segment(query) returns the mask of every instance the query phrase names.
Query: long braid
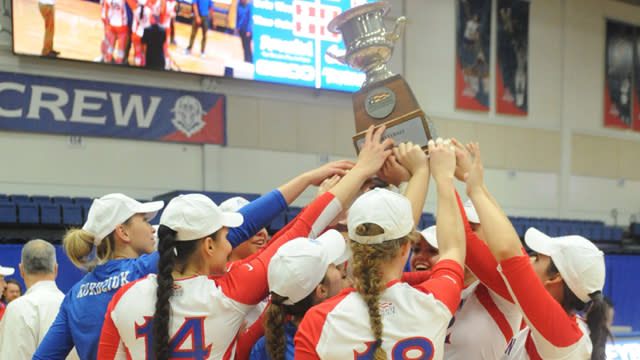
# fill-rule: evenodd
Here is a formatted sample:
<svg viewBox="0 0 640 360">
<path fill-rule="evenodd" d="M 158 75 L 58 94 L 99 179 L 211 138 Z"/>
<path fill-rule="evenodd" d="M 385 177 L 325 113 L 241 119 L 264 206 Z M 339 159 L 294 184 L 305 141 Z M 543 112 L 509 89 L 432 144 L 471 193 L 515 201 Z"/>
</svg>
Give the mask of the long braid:
<svg viewBox="0 0 640 360">
<path fill-rule="evenodd" d="M 353 241 L 349 242 L 353 253 L 353 273 L 355 280 L 354 286 L 367 304 L 371 329 L 375 339 L 375 345 L 374 360 L 387 360 L 386 352 L 382 348 L 383 325 L 379 307 L 379 302 L 381 294 L 385 289 L 379 269 L 380 265 L 388 262 L 395 257 L 403 244 L 410 240 L 407 236 L 399 239 L 387 241 L 379 244 L 361 244 Z M 361 224 L 356 230 L 357 235 L 377 235 L 382 233 L 383 229 L 374 224 Z"/>
<path fill-rule="evenodd" d="M 285 360 L 286 339 L 284 327 L 286 315 L 282 303 L 286 298 L 272 292 L 271 299 L 271 303 L 267 309 L 265 323 L 264 325 L 265 329 L 266 347 L 269 355 L 272 360 Z"/>
<path fill-rule="evenodd" d="M 158 230 L 159 243 L 158 248 L 159 255 L 157 281 L 158 285 L 156 294 L 157 298 L 155 307 L 155 311 L 152 322 L 153 344 L 153 351 L 156 360 L 168 360 L 170 355 L 169 342 L 170 299 L 173 294 L 173 282 L 172 272 L 176 255 L 174 252 L 175 246 L 176 232 L 161 224 Z"/>
</svg>

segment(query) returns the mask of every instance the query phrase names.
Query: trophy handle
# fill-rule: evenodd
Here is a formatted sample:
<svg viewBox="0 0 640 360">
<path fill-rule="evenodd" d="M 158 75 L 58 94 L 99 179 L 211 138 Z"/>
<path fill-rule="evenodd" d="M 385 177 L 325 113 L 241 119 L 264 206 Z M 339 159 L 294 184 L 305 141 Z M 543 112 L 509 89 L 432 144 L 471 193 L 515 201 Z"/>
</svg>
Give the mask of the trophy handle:
<svg viewBox="0 0 640 360">
<path fill-rule="evenodd" d="M 404 32 L 406 24 L 406 17 L 402 16 L 396 20 L 393 32 L 390 34 L 386 36 L 387 40 L 394 44 L 399 40 Z"/>
<path fill-rule="evenodd" d="M 326 55 L 338 61 L 343 64 L 348 65 L 347 61 L 346 60 L 346 53 L 342 55 L 337 55 L 339 54 L 334 53 L 333 49 L 329 48 L 328 50 L 327 48 Z"/>
</svg>

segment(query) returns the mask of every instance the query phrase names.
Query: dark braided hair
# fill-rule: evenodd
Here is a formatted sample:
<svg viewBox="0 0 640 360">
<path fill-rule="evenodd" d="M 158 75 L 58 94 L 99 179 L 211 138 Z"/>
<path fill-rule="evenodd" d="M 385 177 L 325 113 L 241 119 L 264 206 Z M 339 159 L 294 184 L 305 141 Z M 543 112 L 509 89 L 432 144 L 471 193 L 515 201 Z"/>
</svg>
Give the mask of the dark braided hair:
<svg viewBox="0 0 640 360">
<path fill-rule="evenodd" d="M 200 240 L 184 241 L 176 241 L 176 232 L 168 227 L 161 224 L 158 229 L 158 236 L 159 242 L 158 246 L 159 258 L 158 263 L 157 286 L 155 311 L 152 322 L 153 346 L 153 351 L 156 360 L 166 360 L 170 359 L 169 336 L 170 304 L 169 301 L 173 294 L 173 287 L 174 281 L 172 275 L 174 269 L 180 273 L 184 272 L 189 258 L 197 248 L 200 243 Z M 210 236 L 215 239 L 215 234 Z"/>
<path fill-rule="evenodd" d="M 590 332 L 590 337 L 592 344 L 592 349 L 591 360 L 606 360 L 606 342 L 608 338 L 613 339 L 612 335 L 607 326 L 606 322 L 607 318 L 606 313 L 607 307 L 605 300 L 601 291 L 597 291 L 589 295 L 592 300 L 587 303 L 584 302 L 575 295 L 563 280 L 563 300 L 561 304 L 564 310 L 569 314 L 575 311 L 585 311 L 586 322 Z M 554 275 L 560 273 L 551 259 L 550 264 L 546 271 L 548 275 Z"/>
</svg>

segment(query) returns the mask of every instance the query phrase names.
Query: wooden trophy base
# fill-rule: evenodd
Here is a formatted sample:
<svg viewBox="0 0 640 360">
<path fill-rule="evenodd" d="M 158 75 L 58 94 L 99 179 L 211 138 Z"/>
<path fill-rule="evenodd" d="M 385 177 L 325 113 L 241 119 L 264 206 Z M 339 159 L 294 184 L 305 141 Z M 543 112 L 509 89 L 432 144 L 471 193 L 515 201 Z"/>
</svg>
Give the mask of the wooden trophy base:
<svg viewBox="0 0 640 360">
<path fill-rule="evenodd" d="M 426 150 L 428 140 L 432 138 L 426 118 L 408 84 L 400 75 L 394 75 L 388 79 L 368 85 L 355 93 L 352 98 L 355 118 L 356 133 L 353 137 L 353 142 L 358 154 L 367 130 L 372 125 L 378 127 L 386 124 L 386 129 L 382 137 L 384 139 L 390 137 L 394 140 L 396 144 L 409 141 L 419 145 Z"/>
</svg>

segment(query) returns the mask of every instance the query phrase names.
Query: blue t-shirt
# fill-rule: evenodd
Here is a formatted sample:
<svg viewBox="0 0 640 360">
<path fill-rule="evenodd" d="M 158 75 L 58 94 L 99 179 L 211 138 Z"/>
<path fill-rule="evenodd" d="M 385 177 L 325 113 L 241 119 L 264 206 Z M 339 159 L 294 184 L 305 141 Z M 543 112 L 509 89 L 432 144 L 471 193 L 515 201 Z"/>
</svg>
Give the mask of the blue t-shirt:
<svg viewBox="0 0 640 360">
<path fill-rule="evenodd" d="M 269 225 L 277 215 L 286 209 L 288 205 L 279 190 L 275 189 L 270 192 L 247 204 L 237 211 L 243 215 L 244 219 L 242 226 L 234 228 L 230 228 L 227 237 L 233 248 L 234 248 L 250 238 L 263 228 Z"/>
<path fill-rule="evenodd" d="M 252 7 L 251 3 L 243 4 L 239 1 L 237 6 L 236 29 L 240 32 L 246 33 L 247 32 L 252 32 L 253 23 L 252 16 Z"/>
<path fill-rule="evenodd" d="M 33 360 L 64 360 L 71 350 L 75 346 L 80 359 L 87 360 L 96 359 L 98 346 L 105 314 L 109 303 L 116 291 L 122 286 L 157 271 L 158 253 L 155 252 L 149 255 L 143 255 L 139 258 L 111 260 L 104 264 L 98 266 L 72 287 L 65 297 L 56 318 L 33 356 Z"/>
<path fill-rule="evenodd" d="M 290 322 L 286 322 L 284 326 L 284 330 L 286 338 L 285 360 L 294 360 L 294 344 L 293 340 L 297 331 L 298 327 Z M 264 335 L 255 343 L 252 349 L 250 356 L 250 360 L 271 360 L 266 348 L 266 339 Z"/>
<path fill-rule="evenodd" d="M 200 16 L 208 16 L 209 14 L 209 9 L 213 7 L 213 2 L 210 0 L 191 0 L 197 5 L 198 11 Z"/>
</svg>

